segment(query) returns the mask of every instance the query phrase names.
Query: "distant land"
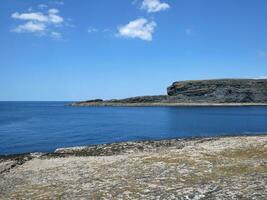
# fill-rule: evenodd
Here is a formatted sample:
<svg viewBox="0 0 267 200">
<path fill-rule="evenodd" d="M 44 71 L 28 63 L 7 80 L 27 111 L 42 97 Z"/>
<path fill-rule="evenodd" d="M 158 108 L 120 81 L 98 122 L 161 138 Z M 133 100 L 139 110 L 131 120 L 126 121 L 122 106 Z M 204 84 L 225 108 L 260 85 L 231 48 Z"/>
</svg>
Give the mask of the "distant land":
<svg viewBox="0 0 267 200">
<path fill-rule="evenodd" d="M 175 82 L 167 88 L 167 95 L 148 96 L 130 97 L 132 98 L 107 100 L 97 99 L 78 102 L 70 104 L 73 106 L 175 106 L 192 105 L 192 106 L 207 105 L 267 105 L 267 79 L 216 79 L 212 80 L 199 80 L 179 81 Z"/>
</svg>

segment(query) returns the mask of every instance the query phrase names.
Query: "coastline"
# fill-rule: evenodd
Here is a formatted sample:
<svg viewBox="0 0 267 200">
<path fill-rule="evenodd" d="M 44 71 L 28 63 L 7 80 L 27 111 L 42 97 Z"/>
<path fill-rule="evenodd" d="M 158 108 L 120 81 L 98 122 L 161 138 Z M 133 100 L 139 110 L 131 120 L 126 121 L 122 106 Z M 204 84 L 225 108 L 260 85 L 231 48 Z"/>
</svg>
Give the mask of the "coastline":
<svg viewBox="0 0 267 200">
<path fill-rule="evenodd" d="M 187 199 L 241 199 L 264 199 L 266 194 L 267 174 L 267 134 L 257 136 L 242 136 L 177 139 L 153 141 L 127 142 L 81 147 L 77 147 L 58 149 L 53 153 L 44 154 L 36 153 L 21 155 L 13 155 L 9 157 L 0 157 L 0 196 L 7 199 L 19 199 L 23 198 L 36 199 L 66 198 L 77 199 L 83 198 L 98 199 L 168 199 L 172 198 Z"/>
<path fill-rule="evenodd" d="M 105 102 L 87 103 L 77 102 L 79 103 L 74 103 L 68 104 L 69 106 L 80 107 L 225 107 L 238 107 L 245 106 L 243 107 L 250 106 L 267 106 L 267 103 L 117 103 Z"/>
<path fill-rule="evenodd" d="M 165 139 L 143 140 L 124 141 L 120 142 L 109 143 L 97 144 L 78 146 L 60 147 L 56 148 L 53 152 L 29 152 L 13 154 L 0 154 L 0 163 L 4 160 L 10 160 L 22 159 L 25 157 L 29 158 L 40 157 L 44 156 L 45 157 L 54 157 L 77 156 L 103 156 L 118 155 L 118 154 L 134 150 L 138 151 L 139 150 L 144 150 L 153 147 L 153 148 L 162 147 L 167 147 L 173 144 L 183 142 L 204 141 L 208 141 L 222 139 L 226 138 L 259 137 L 267 137 L 267 133 L 261 133 L 257 134 L 252 134 L 232 135 L 212 136 L 206 137 L 208 136 L 199 137 L 201 136 L 193 137 L 184 137 Z"/>
<path fill-rule="evenodd" d="M 94 99 L 72 103 L 71 106 L 130 106 L 134 107 L 141 106 L 267 106 L 267 79 L 212 79 L 210 80 L 198 80 L 178 81 L 174 82 L 169 86 L 167 88 L 166 95 L 163 94 L 159 95 L 150 95 L 130 97 L 121 99 L 112 99 L 108 100 L 98 99 Z"/>
</svg>

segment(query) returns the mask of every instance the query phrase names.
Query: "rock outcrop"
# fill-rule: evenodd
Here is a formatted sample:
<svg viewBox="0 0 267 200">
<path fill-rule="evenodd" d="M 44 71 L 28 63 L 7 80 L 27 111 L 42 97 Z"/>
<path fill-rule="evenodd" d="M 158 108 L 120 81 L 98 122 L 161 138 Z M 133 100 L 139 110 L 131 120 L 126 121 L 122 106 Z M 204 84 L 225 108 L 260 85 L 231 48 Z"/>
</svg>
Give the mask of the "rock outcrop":
<svg viewBox="0 0 267 200">
<path fill-rule="evenodd" d="M 218 79 L 216 80 L 208 80 L 186 81 L 174 82 L 171 86 L 167 88 L 167 95 L 149 96 L 144 96 L 128 98 L 124 99 L 104 100 L 99 99 L 79 102 L 70 105 L 77 106 L 166 106 L 191 105 L 208 105 L 212 104 L 229 105 L 238 105 L 236 104 L 245 105 L 256 105 L 267 104 L 267 79 Z"/>
<path fill-rule="evenodd" d="M 151 141 L 122 143 L 89 147 L 58 149 L 57 153 L 40 155 L 26 155 L 25 159 L 14 156 L 0 158 L 0 169 L 4 169 L 0 173 L 0 199 L 128 199 L 161 199 L 202 200 L 250 199 L 265 200 L 267 192 L 267 145 L 267 136 L 254 136 L 252 137 L 233 137 L 180 140 Z M 23 159 L 22 163 L 17 162 Z"/>
<path fill-rule="evenodd" d="M 192 81 L 188 81 L 174 82 L 167 90 L 168 95 L 171 96 L 178 101 L 189 102 L 204 102 L 227 103 L 263 103 L 267 102 L 267 79 L 219 79 L 217 80 L 210 80 Z"/>
</svg>

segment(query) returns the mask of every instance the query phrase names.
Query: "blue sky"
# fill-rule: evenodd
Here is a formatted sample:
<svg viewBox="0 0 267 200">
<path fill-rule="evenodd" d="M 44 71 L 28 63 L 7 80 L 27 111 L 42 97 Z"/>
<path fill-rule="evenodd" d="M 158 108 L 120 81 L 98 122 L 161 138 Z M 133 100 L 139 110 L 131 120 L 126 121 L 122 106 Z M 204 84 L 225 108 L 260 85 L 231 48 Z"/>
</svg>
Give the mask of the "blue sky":
<svg viewBox="0 0 267 200">
<path fill-rule="evenodd" d="M 168 85 L 175 81 L 193 79 L 236 78 L 258 78 L 267 76 L 267 0 L 261 0 L 117 0 L 54 0 L 0 0 L 0 100 L 6 101 L 27 100 L 82 100 L 96 98 L 101 98 L 105 99 L 144 95 L 164 94 Z"/>
</svg>

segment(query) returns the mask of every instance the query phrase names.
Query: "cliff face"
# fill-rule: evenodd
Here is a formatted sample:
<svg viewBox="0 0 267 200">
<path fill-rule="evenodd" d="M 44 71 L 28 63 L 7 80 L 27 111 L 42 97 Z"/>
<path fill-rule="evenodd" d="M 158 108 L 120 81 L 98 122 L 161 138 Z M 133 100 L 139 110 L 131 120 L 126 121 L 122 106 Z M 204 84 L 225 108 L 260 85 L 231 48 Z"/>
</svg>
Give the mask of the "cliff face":
<svg viewBox="0 0 267 200">
<path fill-rule="evenodd" d="M 174 82 L 169 88 L 168 86 L 167 92 L 171 100 L 171 101 L 186 102 L 194 102 L 229 103 L 267 103 L 267 79 L 220 79 L 218 80 L 208 80 L 192 81 L 188 81 Z"/>
<path fill-rule="evenodd" d="M 245 105 L 258 104 L 256 105 L 262 104 L 267 105 L 267 79 L 220 79 L 216 80 L 209 80 L 187 81 L 174 82 L 171 86 L 167 88 L 167 95 L 149 96 L 142 96 L 123 99 L 103 100 L 99 99 L 80 102 L 74 103 L 70 105 L 77 106 L 156 106 L 176 106 L 186 104 L 194 104 L 198 105 L 203 104 L 219 104 L 223 105 L 232 104 L 238 105 L 237 104 Z"/>
</svg>

